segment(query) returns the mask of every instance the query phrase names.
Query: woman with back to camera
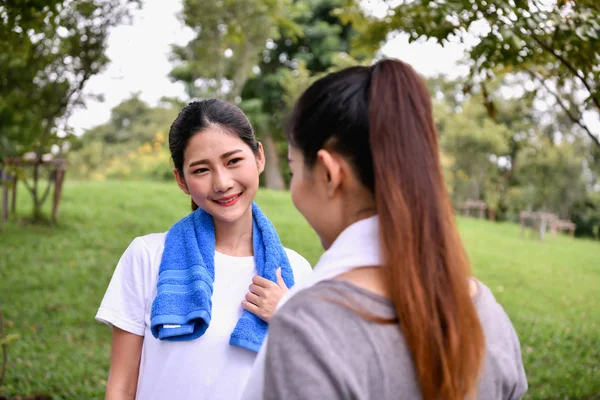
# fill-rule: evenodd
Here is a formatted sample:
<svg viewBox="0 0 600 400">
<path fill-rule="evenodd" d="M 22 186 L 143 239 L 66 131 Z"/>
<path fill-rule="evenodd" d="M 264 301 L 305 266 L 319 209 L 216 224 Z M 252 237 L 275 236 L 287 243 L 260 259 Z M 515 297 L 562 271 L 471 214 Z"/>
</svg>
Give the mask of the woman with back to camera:
<svg viewBox="0 0 600 400">
<path fill-rule="evenodd" d="M 271 323 L 268 339 L 260 352 L 243 399 L 434 399 L 520 399 L 527 389 L 518 338 L 508 317 L 488 288 L 471 276 L 469 263 L 455 226 L 453 214 L 442 177 L 437 136 L 432 115 L 430 97 L 423 81 L 411 67 L 397 60 L 383 60 L 370 67 L 353 67 L 329 75 L 315 82 L 298 100 L 288 125 L 290 169 L 293 175 L 291 189 L 293 202 L 319 236 L 326 251 L 305 283 L 294 288 L 283 298 Z"/>
</svg>

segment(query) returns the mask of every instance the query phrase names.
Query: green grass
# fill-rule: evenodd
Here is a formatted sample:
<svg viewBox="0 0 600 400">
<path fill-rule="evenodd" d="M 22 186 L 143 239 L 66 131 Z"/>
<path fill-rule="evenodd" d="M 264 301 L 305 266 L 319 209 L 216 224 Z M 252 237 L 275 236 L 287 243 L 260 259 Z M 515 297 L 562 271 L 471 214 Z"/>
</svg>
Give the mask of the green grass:
<svg viewBox="0 0 600 400">
<path fill-rule="evenodd" d="M 151 232 L 164 231 L 187 212 L 188 201 L 173 184 L 129 182 L 80 183 L 69 182 L 65 189 L 58 227 L 30 226 L 24 220 L 11 221 L 0 235 L 0 299 L 8 334 L 19 335 L 9 346 L 10 362 L 5 384 L 0 389 L 0 396 L 30 395 L 38 392 L 51 394 L 54 399 L 101 399 L 109 364 L 110 330 L 93 319 L 120 254 L 134 237 Z M 490 287 L 511 318 L 519 334 L 530 387 L 528 399 L 600 399 L 600 317 L 597 310 L 600 299 L 600 243 L 563 237 L 541 243 L 531 239 L 520 239 L 518 227 L 511 224 L 497 224 L 471 219 L 459 219 L 459 226 L 477 277 Z M 314 264 L 321 252 L 318 239 L 292 205 L 288 194 L 262 191 L 256 199 L 275 224 L 285 245 L 296 250 Z M 26 193 L 20 193 L 19 214 L 26 215 L 30 208 Z"/>
</svg>

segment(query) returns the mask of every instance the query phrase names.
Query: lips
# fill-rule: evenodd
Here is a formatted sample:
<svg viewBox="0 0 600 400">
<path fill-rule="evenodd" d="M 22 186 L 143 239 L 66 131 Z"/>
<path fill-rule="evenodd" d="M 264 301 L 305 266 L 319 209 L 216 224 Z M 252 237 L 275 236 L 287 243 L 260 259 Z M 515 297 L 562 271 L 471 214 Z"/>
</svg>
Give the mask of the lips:
<svg viewBox="0 0 600 400">
<path fill-rule="evenodd" d="M 234 205 L 239 199 L 243 193 L 243 192 L 237 194 L 220 198 L 221 199 L 211 199 L 213 202 L 221 206 L 228 207 Z"/>
</svg>

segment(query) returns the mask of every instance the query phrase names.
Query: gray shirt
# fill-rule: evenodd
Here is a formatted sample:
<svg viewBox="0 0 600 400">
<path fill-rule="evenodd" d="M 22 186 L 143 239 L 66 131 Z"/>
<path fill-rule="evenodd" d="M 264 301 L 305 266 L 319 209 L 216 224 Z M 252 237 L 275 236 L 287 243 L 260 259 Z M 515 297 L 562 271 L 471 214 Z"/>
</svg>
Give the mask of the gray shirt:
<svg viewBox="0 0 600 400">
<path fill-rule="evenodd" d="M 347 303 L 348 299 L 370 313 L 386 318 L 395 318 L 395 311 L 390 300 L 341 280 L 326 280 L 296 294 L 280 309 L 270 323 L 265 369 L 264 399 L 354 399 L 358 400 L 417 399 L 421 398 L 418 381 L 412 359 L 401 332 L 396 324 L 380 324 L 366 320 L 338 302 Z M 520 399 L 527 390 L 527 383 L 521 357 L 519 340 L 507 315 L 486 286 L 478 282 L 478 292 L 473 298 L 484 332 L 486 343 L 486 358 L 478 389 L 478 399 L 492 400 L 499 399 Z"/>
</svg>

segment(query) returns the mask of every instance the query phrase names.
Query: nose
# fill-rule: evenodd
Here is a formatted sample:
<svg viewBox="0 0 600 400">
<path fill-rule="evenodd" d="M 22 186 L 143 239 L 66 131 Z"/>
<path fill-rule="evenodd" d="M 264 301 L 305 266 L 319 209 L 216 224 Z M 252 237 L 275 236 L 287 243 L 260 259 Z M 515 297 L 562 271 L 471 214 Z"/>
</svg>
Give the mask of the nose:
<svg viewBox="0 0 600 400">
<path fill-rule="evenodd" d="M 233 180 L 229 172 L 230 171 L 224 170 L 218 170 L 213 173 L 213 191 L 219 193 L 225 193 L 229 190 L 233 188 Z"/>
</svg>

